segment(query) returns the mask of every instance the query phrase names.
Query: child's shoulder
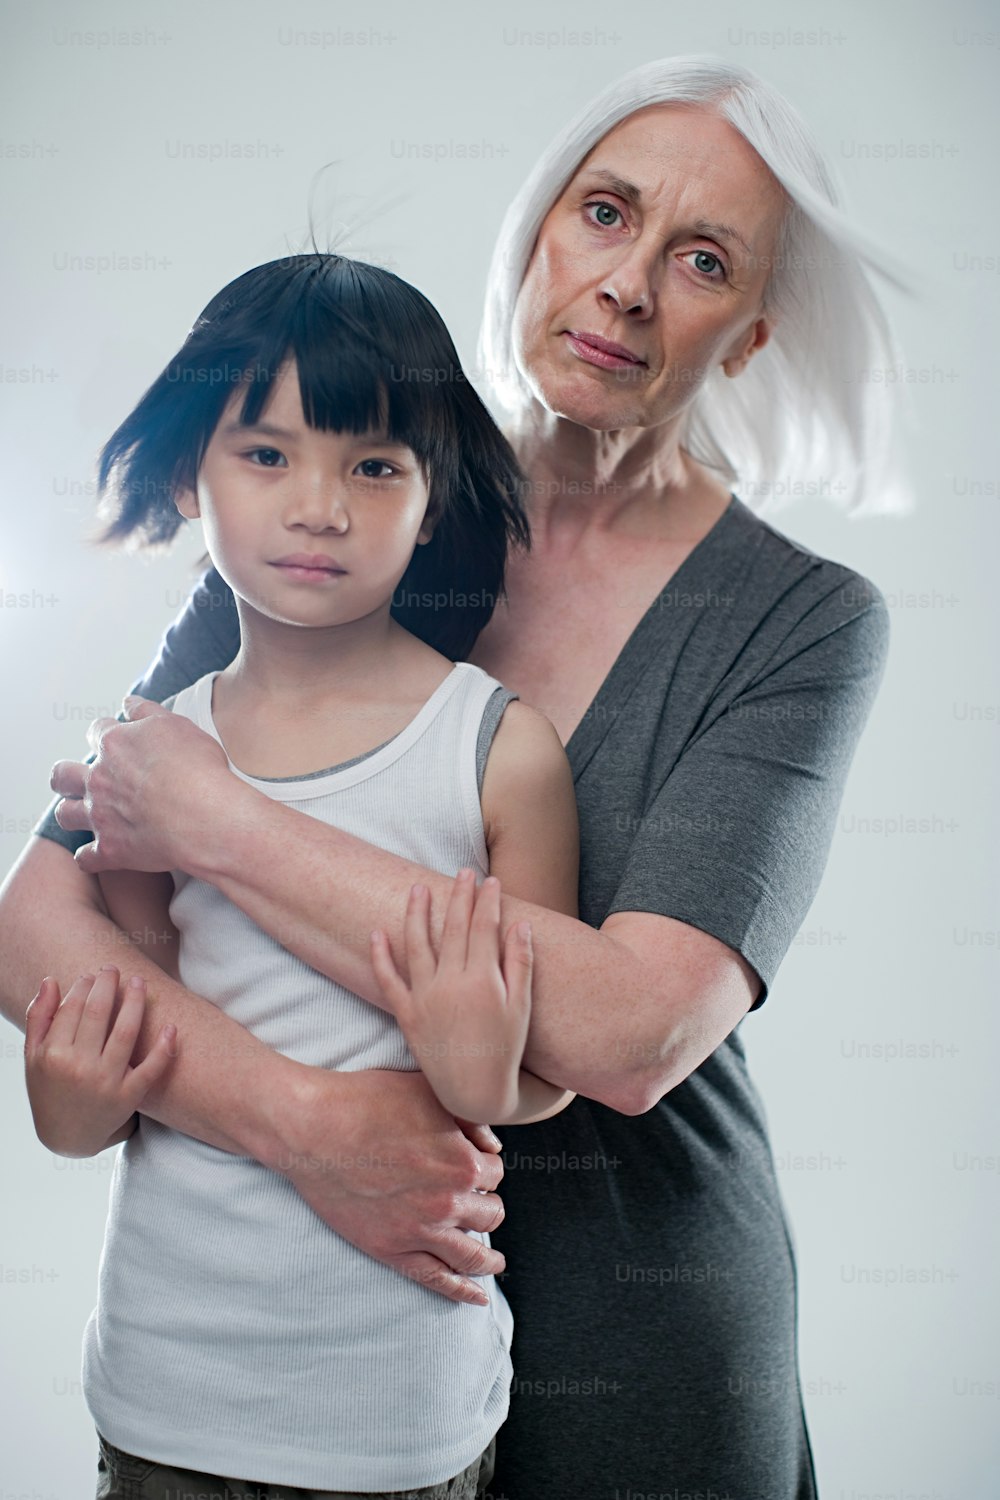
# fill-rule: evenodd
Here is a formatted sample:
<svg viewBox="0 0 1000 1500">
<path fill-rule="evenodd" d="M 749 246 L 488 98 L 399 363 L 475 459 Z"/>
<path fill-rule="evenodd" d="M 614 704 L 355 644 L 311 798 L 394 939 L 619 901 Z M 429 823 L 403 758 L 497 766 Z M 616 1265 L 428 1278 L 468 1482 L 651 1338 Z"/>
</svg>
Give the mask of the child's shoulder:
<svg viewBox="0 0 1000 1500">
<path fill-rule="evenodd" d="M 219 672 L 213 671 L 204 675 L 188 686 L 182 688 L 162 700 L 161 706 L 176 714 L 184 716 L 200 723 L 211 714 L 212 692 L 212 683 Z"/>
<path fill-rule="evenodd" d="M 508 702 L 494 737 L 483 778 L 481 804 L 490 871 L 500 879 L 506 893 L 576 917 L 579 858 L 578 821 L 572 770 L 556 729 L 542 712 L 518 700 Z"/>
<path fill-rule="evenodd" d="M 516 698 L 507 703 L 492 741 L 483 780 L 483 804 L 523 794 L 527 785 L 552 785 L 572 778 L 566 753 L 554 725 L 542 712 Z"/>
</svg>

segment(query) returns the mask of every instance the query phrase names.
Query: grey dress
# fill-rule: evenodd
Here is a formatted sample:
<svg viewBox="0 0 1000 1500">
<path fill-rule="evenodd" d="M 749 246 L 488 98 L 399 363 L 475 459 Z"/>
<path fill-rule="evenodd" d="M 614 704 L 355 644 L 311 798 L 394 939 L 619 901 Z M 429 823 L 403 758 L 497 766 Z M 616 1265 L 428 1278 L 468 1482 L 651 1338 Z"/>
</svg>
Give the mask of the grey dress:
<svg viewBox="0 0 1000 1500">
<path fill-rule="evenodd" d="M 515 1500 L 625 1500 L 652 1495 L 677 1500 L 811 1500 L 817 1494 L 797 1370 L 795 1266 L 760 1100 L 747 1072 L 741 1034 L 744 1021 L 693 1074 L 644 1115 L 629 1118 L 581 1097 L 553 1120 L 503 1130 L 505 1222 L 491 1240 L 508 1258 L 502 1285 L 515 1313 L 511 1415 L 499 1434 L 492 1496 Z M 566 748 L 575 779 L 581 834 L 580 917 L 597 929 L 613 911 L 643 911 L 674 917 L 707 931 L 743 955 L 763 980 L 762 1003 L 822 877 L 846 776 L 884 669 L 888 638 L 886 602 L 867 579 L 784 538 L 734 496 L 721 518 L 675 573 L 632 633 Z M 232 659 L 239 640 L 230 592 L 212 571 L 198 585 L 136 690 L 159 700 Z M 38 832 L 78 844 L 48 817 Z"/>
</svg>

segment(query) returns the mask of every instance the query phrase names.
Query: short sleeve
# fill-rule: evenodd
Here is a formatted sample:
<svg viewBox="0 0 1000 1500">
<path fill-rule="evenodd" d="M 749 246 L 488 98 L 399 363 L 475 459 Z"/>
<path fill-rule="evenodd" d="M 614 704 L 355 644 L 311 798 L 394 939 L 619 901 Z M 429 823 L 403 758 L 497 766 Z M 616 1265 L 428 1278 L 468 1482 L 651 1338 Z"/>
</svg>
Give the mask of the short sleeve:
<svg viewBox="0 0 1000 1500">
<path fill-rule="evenodd" d="M 775 660 L 736 696 L 717 708 L 680 756 L 641 819 L 609 912 L 650 912 L 682 920 L 712 935 L 743 955 L 764 984 L 754 1008 L 763 1004 L 781 962 L 812 903 L 824 871 L 849 767 L 884 672 L 889 636 L 888 612 L 882 594 L 864 579 L 863 608 L 852 613 L 845 600 L 857 599 L 862 592 L 841 588 L 818 603 L 788 636 Z"/>
<path fill-rule="evenodd" d="M 198 680 L 208 672 L 224 668 L 234 659 L 240 644 L 239 623 L 233 593 L 216 570 L 212 567 L 198 581 L 176 618 L 166 630 L 154 659 L 128 692 L 162 703 Z M 58 799 L 54 799 L 33 829 L 34 834 L 54 841 L 73 852 L 91 841 L 91 833 L 64 831 L 55 820 L 54 811 Z"/>
</svg>

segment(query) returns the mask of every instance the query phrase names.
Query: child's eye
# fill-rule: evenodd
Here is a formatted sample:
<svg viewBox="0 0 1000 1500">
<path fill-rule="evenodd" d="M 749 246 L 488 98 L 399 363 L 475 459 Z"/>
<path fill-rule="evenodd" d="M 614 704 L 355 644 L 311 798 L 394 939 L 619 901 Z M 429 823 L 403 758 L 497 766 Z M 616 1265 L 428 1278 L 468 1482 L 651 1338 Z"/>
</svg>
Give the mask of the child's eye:
<svg viewBox="0 0 1000 1500">
<path fill-rule="evenodd" d="M 595 216 L 589 219 L 591 223 L 603 227 L 612 227 L 616 220 L 621 220 L 622 216 L 620 211 L 613 205 L 606 201 L 594 201 L 584 205 L 586 213 L 593 209 Z"/>
<path fill-rule="evenodd" d="M 271 448 L 257 448 L 248 451 L 245 455 L 250 461 L 261 467 L 274 468 L 287 465 L 287 461 L 279 450 Z"/>
<path fill-rule="evenodd" d="M 383 479 L 392 477 L 397 471 L 394 467 L 385 461 L 372 458 L 360 462 L 357 466 L 363 477 L 370 479 Z"/>
</svg>

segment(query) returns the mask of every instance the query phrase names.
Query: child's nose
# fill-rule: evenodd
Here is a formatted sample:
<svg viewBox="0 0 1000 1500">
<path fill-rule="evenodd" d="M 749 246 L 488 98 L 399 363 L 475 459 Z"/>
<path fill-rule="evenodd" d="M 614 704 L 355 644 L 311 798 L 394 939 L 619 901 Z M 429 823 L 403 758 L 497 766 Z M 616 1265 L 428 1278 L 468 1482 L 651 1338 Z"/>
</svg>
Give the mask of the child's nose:
<svg viewBox="0 0 1000 1500">
<path fill-rule="evenodd" d="M 336 483 L 324 482 L 301 484 L 294 496 L 290 497 L 285 516 L 285 525 L 301 525 L 312 531 L 331 529 L 341 532 L 345 531 L 350 523 L 347 506 L 348 498 L 342 486 Z"/>
</svg>

